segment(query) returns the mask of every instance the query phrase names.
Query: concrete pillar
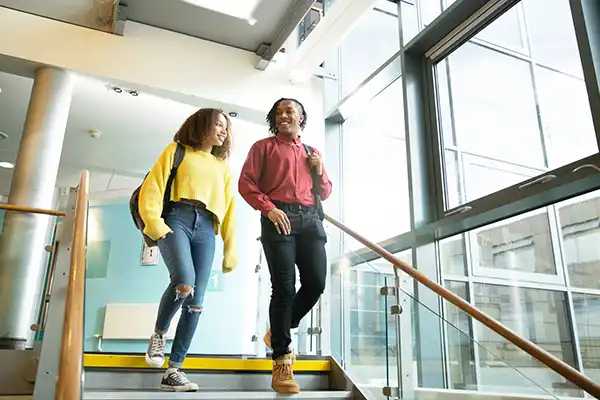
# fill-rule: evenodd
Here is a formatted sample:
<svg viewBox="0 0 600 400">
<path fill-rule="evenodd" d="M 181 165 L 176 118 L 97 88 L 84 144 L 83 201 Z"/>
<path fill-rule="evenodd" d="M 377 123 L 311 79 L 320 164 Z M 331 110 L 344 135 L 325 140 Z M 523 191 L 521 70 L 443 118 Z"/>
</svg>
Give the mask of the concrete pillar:
<svg viewBox="0 0 600 400">
<path fill-rule="evenodd" d="M 36 72 L 25 124 L 13 175 L 8 203 L 41 208 L 52 208 L 56 181 L 66 126 L 72 97 L 73 77 L 70 72 L 50 67 L 41 67 Z M 23 348 L 32 334 L 29 327 L 36 322 L 40 291 L 43 283 L 47 254 L 45 249 L 51 217 L 35 214 L 7 212 L 5 216 L 4 231 L 0 239 L 0 348 Z"/>
</svg>

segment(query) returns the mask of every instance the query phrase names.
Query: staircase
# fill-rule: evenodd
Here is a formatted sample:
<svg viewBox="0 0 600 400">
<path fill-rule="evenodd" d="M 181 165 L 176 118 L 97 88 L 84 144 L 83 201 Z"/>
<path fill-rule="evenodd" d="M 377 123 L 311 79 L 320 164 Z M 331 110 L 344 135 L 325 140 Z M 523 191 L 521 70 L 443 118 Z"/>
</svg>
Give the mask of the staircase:
<svg viewBox="0 0 600 400">
<path fill-rule="evenodd" d="M 147 368 L 142 355 L 100 354 L 86 354 L 84 358 L 85 375 L 83 400 L 106 400 L 110 399 L 129 400 L 142 400 L 191 399 L 214 400 L 234 399 L 239 400 L 257 400 L 283 398 L 320 400 L 335 399 L 365 399 L 361 392 L 353 385 L 335 361 L 327 357 L 299 357 L 295 365 L 295 376 L 301 387 L 301 393 L 296 395 L 283 395 L 275 393 L 271 388 L 271 360 L 263 358 L 222 356 L 218 357 L 188 357 L 183 367 L 189 379 L 201 386 L 199 392 L 177 393 L 159 391 L 159 387 L 163 370 Z"/>
</svg>

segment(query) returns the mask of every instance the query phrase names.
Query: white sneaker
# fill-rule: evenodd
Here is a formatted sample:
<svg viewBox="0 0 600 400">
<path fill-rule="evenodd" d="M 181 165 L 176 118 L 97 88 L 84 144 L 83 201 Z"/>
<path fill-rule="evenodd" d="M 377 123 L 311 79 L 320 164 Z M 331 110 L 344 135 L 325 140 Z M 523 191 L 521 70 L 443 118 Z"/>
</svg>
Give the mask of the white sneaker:
<svg viewBox="0 0 600 400">
<path fill-rule="evenodd" d="M 162 336 L 156 333 L 150 337 L 147 351 L 145 355 L 145 360 L 148 366 L 155 368 L 161 368 L 164 362 L 164 351 L 166 343 L 166 339 Z"/>
<path fill-rule="evenodd" d="M 163 377 L 161 383 L 161 390 L 165 391 L 178 392 L 192 392 L 200 390 L 196 383 L 191 382 L 183 372 L 176 368 L 168 368 Z"/>
</svg>

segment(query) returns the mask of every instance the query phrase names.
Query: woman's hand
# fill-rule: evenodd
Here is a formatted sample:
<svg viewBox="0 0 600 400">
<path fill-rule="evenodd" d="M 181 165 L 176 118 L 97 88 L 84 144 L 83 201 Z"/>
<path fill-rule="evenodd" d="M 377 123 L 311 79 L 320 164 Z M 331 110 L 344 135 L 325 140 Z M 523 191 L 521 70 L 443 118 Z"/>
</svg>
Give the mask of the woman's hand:
<svg viewBox="0 0 600 400">
<path fill-rule="evenodd" d="M 289 220 L 286 214 L 281 210 L 277 208 L 274 208 L 268 212 L 267 217 L 275 226 L 276 229 L 279 234 L 283 234 L 288 235 L 291 233 L 291 225 Z"/>
</svg>

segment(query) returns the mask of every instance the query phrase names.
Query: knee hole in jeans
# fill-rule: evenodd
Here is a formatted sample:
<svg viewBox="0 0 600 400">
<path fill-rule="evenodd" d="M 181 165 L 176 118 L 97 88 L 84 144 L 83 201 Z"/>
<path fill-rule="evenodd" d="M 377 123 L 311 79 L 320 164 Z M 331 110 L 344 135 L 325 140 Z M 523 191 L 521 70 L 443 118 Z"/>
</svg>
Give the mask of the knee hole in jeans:
<svg viewBox="0 0 600 400">
<path fill-rule="evenodd" d="M 203 306 L 197 305 L 191 305 L 187 306 L 187 311 L 190 313 L 201 313 L 203 310 Z"/>
<path fill-rule="evenodd" d="M 192 286 L 185 284 L 180 284 L 176 286 L 176 300 L 183 299 L 184 299 L 191 295 L 193 298 L 193 293 L 194 289 Z"/>
</svg>

